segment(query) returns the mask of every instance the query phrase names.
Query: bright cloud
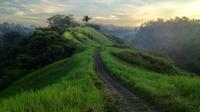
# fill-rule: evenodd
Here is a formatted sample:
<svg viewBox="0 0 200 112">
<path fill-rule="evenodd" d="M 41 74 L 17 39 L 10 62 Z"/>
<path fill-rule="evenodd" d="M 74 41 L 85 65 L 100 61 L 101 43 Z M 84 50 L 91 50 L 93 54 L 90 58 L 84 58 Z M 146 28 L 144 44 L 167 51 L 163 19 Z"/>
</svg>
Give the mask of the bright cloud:
<svg viewBox="0 0 200 112">
<path fill-rule="evenodd" d="M 118 17 L 114 15 L 110 15 L 109 17 L 104 17 L 100 16 L 94 17 L 94 19 L 99 20 L 118 20 L 119 18 Z"/>
<path fill-rule="evenodd" d="M 22 11 L 18 11 L 16 12 L 15 13 L 16 16 L 22 16 L 26 14 Z"/>
</svg>

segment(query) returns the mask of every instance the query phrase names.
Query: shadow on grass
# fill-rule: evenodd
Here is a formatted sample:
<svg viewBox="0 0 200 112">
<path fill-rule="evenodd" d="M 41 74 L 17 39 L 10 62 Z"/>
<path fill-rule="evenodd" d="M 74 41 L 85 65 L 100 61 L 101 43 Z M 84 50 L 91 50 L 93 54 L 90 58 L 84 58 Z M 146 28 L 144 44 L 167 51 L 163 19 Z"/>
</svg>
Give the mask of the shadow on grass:
<svg viewBox="0 0 200 112">
<path fill-rule="evenodd" d="M 48 65 L 36 71 L 31 73 L 17 81 L 1 92 L 0 93 L 0 98 L 6 98 L 14 96 L 17 94 L 19 94 L 25 91 L 35 91 L 43 88 L 52 84 L 54 84 L 58 82 L 63 79 L 65 79 L 68 73 L 75 67 L 77 62 L 81 60 L 70 60 L 71 58 L 70 56 L 70 58 L 55 62 L 55 63 Z"/>
</svg>

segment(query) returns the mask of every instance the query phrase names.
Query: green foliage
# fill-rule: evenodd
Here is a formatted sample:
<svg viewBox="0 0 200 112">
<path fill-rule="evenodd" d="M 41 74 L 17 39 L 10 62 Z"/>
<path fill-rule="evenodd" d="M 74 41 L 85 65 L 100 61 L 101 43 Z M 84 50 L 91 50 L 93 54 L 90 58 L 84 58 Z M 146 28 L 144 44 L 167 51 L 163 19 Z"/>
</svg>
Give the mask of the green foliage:
<svg viewBox="0 0 200 112">
<path fill-rule="evenodd" d="M 157 51 L 155 52 L 163 53 L 168 55 L 175 61 L 178 66 L 182 68 L 191 72 L 193 72 L 200 73 L 200 65 L 199 67 L 200 61 L 199 62 L 200 56 L 200 45 L 199 47 L 200 41 L 200 37 L 199 39 L 200 31 L 200 26 L 199 22 L 200 20 L 190 20 L 189 18 L 183 17 L 184 18 L 175 17 L 177 18 L 165 21 L 161 19 L 159 19 L 156 21 L 151 21 L 146 23 L 141 26 L 137 32 L 136 37 L 133 42 L 136 47 L 142 50 L 147 51 Z"/>
<path fill-rule="evenodd" d="M 159 73 L 152 72 L 140 67 L 132 66 L 130 64 L 124 63 L 120 61 L 111 55 L 109 50 L 104 49 L 104 50 L 101 54 L 101 56 L 109 72 L 114 76 L 131 86 L 141 94 L 143 94 L 147 99 L 147 101 L 153 101 L 162 111 L 167 112 L 199 112 L 200 110 L 199 106 L 200 102 L 199 97 L 200 99 L 200 81 L 199 77 L 193 77 L 181 75 L 178 74 L 174 76 L 166 75 Z"/>
<path fill-rule="evenodd" d="M 9 55 L 17 62 L 19 67 L 29 69 L 36 69 L 40 67 L 48 64 L 54 61 L 71 55 L 73 51 L 73 46 L 69 44 L 66 40 L 61 37 L 60 35 L 53 31 L 46 31 L 38 30 L 34 32 L 34 34 L 30 37 L 22 39 L 11 51 L 11 52 Z"/>
<path fill-rule="evenodd" d="M 67 15 L 69 16 L 61 15 L 55 15 L 47 19 L 50 29 L 51 28 L 54 30 L 56 30 L 60 32 L 66 29 L 66 28 L 78 26 L 78 24 L 74 19 L 73 15 Z"/>
<path fill-rule="evenodd" d="M 102 95 L 100 91 L 96 88 L 95 83 L 94 76 L 95 78 L 95 73 L 93 69 L 93 52 L 94 48 L 91 47 L 86 50 L 80 53 L 76 54 L 69 58 L 54 63 L 32 73 L 24 77 L 13 84 L 8 88 L 2 92 L 0 94 L 1 97 L 10 97 L 8 98 L 2 98 L 0 101 L 0 111 L 3 112 L 17 112 L 15 111 L 25 112 L 29 111 L 34 112 L 91 112 L 95 111 L 96 112 L 100 112 L 104 111 L 104 100 Z"/>
<path fill-rule="evenodd" d="M 192 77 L 176 73 L 176 69 L 173 65 L 164 59 L 159 57 L 153 56 L 132 51 L 129 49 L 121 50 L 108 47 L 106 46 L 113 46 L 113 42 L 100 33 L 93 29 L 88 27 L 84 28 L 76 27 L 78 28 L 69 28 L 62 36 L 50 29 L 38 29 L 32 36 L 22 39 L 12 50 L 8 55 L 9 61 L 0 65 L 6 67 L 3 71 L 8 75 L 0 76 L 0 84 L 12 83 L 14 80 L 18 80 L 0 93 L 0 111 L 5 112 L 13 112 L 17 111 L 22 112 L 88 112 L 95 112 L 112 111 L 113 105 L 108 102 L 111 102 L 109 98 L 104 98 L 100 90 L 101 89 L 100 84 L 93 68 L 94 64 L 93 55 L 94 48 L 101 46 L 103 51 L 101 54 L 103 60 L 109 72 L 114 76 L 123 81 L 145 96 L 147 99 L 152 101 L 158 105 L 162 111 L 169 112 L 196 112 L 200 111 L 199 105 L 200 103 L 200 81 L 199 77 Z M 26 69 L 31 71 L 31 69 L 39 69 L 23 77 L 21 77 L 27 73 Z M 75 48 L 77 49 L 75 54 L 73 56 L 63 60 L 59 59 L 72 55 Z M 134 66 L 127 63 L 126 62 L 130 62 L 136 65 L 141 65 L 140 67 Z M 15 66 L 8 66 L 14 63 L 18 64 Z M 52 64 L 48 64 L 57 60 L 60 60 Z M 115 54 L 118 58 L 114 57 L 111 53 Z M 2 56 L 0 59 L 5 60 Z M 152 72 L 157 71 L 163 73 Z M 146 70 L 146 68 L 151 70 L 153 71 Z M 119 59 L 119 58 L 124 60 L 125 62 Z M 172 76 L 171 73 L 176 74 Z"/>
<path fill-rule="evenodd" d="M 93 29 L 91 28 L 74 28 L 68 30 L 61 36 L 57 33 L 48 29 L 39 29 L 30 37 L 22 39 L 12 50 L 11 54 L 9 58 L 16 61 L 18 67 L 23 68 L 28 67 L 33 68 L 37 67 L 38 70 L 29 74 L 19 73 L 12 71 L 15 73 L 20 74 L 21 79 L 16 78 L 17 81 L 13 83 L 9 80 L 14 76 L 4 75 L 9 77 L 4 80 L 13 84 L 8 87 L 1 92 L 0 93 L 1 98 L 0 101 L 0 111 L 4 111 L 9 112 L 14 111 L 27 112 L 25 111 L 50 112 L 67 112 L 65 111 L 74 112 L 81 112 L 79 111 L 88 112 L 100 112 L 107 111 L 108 107 L 112 107 L 114 105 L 110 105 L 111 101 L 107 101 L 107 97 L 105 99 L 100 90 L 101 83 L 97 81 L 98 79 L 94 71 L 93 66 L 93 55 L 94 47 L 100 46 L 100 42 L 103 45 L 108 45 L 112 43 L 105 37 Z M 76 47 L 76 54 L 71 57 L 54 63 L 44 67 L 40 64 L 46 61 L 49 61 L 52 55 L 59 54 L 58 60 L 63 58 L 61 53 L 67 53 L 66 56 L 70 56 L 72 52 L 65 49 L 66 48 L 72 48 Z M 94 39 L 88 38 L 84 33 L 86 29 Z M 75 41 L 80 42 L 74 46 Z M 39 65 L 33 65 L 34 62 Z M 10 68 L 7 69 L 12 72 Z"/>
<path fill-rule="evenodd" d="M 67 31 L 62 35 L 61 35 L 49 28 L 38 28 L 31 36 L 23 38 L 14 46 L 13 46 L 9 52 L 3 60 L 0 66 L 1 71 L 0 80 L 1 80 L 0 85 L 0 89 L 4 89 L 5 88 L 14 81 L 27 74 L 33 71 L 53 62 L 60 59 L 71 56 L 76 48 L 84 47 L 89 46 L 99 46 L 100 44 L 105 45 L 112 43 L 105 37 L 95 30 L 91 28 L 72 28 Z M 86 31 L 91 35 L 91 38 L 87 37 L 84 32 L 86 32 Z M 12 64 L 15 63 L 17 64 Z"/>
<path fill-rule="evenodd" d="M 6 87 L 14 81 L 25 75 L 27 73 L 40 68 L 57 60 L 62 59 L 66 57 L 68 57 L 72 55 L 74 50 L 75 50 L 75 46 L 61 36 L 56 32 L 47 30 L 48 29 L 38 29 L 29 37 L 22 38 L 16 45 L 11 48 L 9 52 L 6 56 L 8 56 L 2 61 L 1 70 L 2 76 L 0 77 L 1 81 L 0 86 L 1 84 L 0 89 L 2 89 Z M 15 71 L 17 72 L 12 72 Z"/>
<path fill-rule="evenodd" d="M 127 49 L 128 50 L 120 49 L 114 49 L 116 50 L 112 52 L 112 54 L 120 59 L 121 59 L 129 63 L 136 65 L 138 65 L 145 68 L 156 72 L 165 73 L 174 74 L 178 73 L 178 69 L 176 68 L 174 64 L 173 64 L 169 61 L 166 59 L 159 57 L 158 57 L 151 55 L 142 53 Z"/>
</svg>

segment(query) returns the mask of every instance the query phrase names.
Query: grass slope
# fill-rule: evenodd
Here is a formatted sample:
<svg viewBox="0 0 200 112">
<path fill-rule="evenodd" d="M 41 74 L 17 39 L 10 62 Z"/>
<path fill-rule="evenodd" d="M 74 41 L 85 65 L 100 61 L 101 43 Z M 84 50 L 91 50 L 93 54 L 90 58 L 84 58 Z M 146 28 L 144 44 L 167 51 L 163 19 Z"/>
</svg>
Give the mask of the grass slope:
<svg viewBox="0 0 200 112">
<path fill-rule="evenodd" d="M 95 47 L 100 46 L 98 43 L 90 39 L 86 36 L 83 34 L 79 32 L 73 32 L 74 37 L 78 40 L 80 41 L 83 46 L 97 46 Z"/>
<path fill-rule="evenodd" d="M 170 75 L 179 73 L 179 71 L 178 69 L 172 61 L 166 58 L 161 57 L 153 55 L 143 53 L 135 51 L 136 50 L 128 49 L 129 48 L 125 49 L 118 49 L 120 48 L 116 49 L 112 48 L 112 55 L 115 55 L 113 56 L 120 58 L 118 59 L 124 60 L 124 61 L 133 65 L 136 65 L 144 68 L 149 70 L 161 73 L 166 73 L 170 74 Z"/>
<path fill-rule="evenodd" d="M 76 112 L 99 111 L 97 112 L 103 111 L 104 103 L 102 95 L 100 91 L 96 88 L 94 79 L 95 75 L 93 68 L 93 60 L 92 56 L 94 48 L 90 47 L 83 52 L 76 54 L 70 58 L 57 62 L 43 68 L 28 75 L 15 83 L 5 90 L 0 94 L 2 96 L 9 96 L 9 98 L 2 98 L 0 101 L 0 111 L 3 112 Z"/>
<path fill-rule="evenodd" d="M 198 77 L 192 77 L 180 75 L 171 76 L 169 75 L 153 72 L 146 70 L 146 69 L 134 66 L 131 65 L 121 61 L 111 55 L 109 49 L 105 50 L 105 48 L 101 54 L 103 60 L 110 73 L 114 76 L 120 79 L 137 90 L 137 91 L 141 93 L 158 105 L 162 111 L 167 112 L 200 112 L 200 93 L 200 78 Z"/>
<path fill-rule="evenodd" d="M 0 92 L 0 111 L 3 112 L 81 112 L 88 112 L 93 111 L 98 112 L 105 111 L 105 103 L 107 103 L 104 99 L 102 92 L 94 85 L 98 84 L 98 80 L 93 68 L 93 52 L 95 47 L 112 45 L 112 42 L 100 33 L 92 28 L 79 28 L 74 28 L 64 32 L 63 37 L 74 44 L 76 44 L 78 49 L 75 55 L 67 59 L 62 60 L 49 65 L 43 68 L 32 73 L 27 75 L 14 83 L 6 89 Z"/>
<path fill-rule="evenodd" d="M 72 42 L 76 44 L 80 44 L 80 41 L 79 41 L 75 38 L 74 37 L 71 33 L 71 32 L 66 31 L 66 33 L 65 31 L 63 35 L 66 40 Z"/>
<path fill-rule="evenodd" d="M 111 41 L 101 33 L 92 28 L 88 27 L 80 28 L 82 27 L 76 27 L 78 28 L 73 28 L 69 30 L 73 33 L 74 32 L 78 33 L 77 32 L 79 33 L 79 38 L 81 33 L 83 35 L 88 38 L 86 40 L 86 41 L 88 40 L 92 41 L 91 40 L 97 43 L 101 46 L 109 46 L 113 44 L 113 42 Z"/>
</svg>

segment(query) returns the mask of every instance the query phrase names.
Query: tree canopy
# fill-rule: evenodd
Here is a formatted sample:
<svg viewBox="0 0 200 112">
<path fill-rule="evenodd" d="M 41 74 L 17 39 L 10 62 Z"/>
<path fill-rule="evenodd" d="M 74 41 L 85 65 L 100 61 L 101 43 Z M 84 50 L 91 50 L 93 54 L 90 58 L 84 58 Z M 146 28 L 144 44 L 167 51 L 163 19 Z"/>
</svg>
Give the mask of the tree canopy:
<svg viewBox="0 0 200 112">
<path fill-rule="evenodd" d="M 71 27 L 78 25 L 78 23 L 74 20 L 74 16 L 72 15 L 67 15 L 69 16 L 63 15 L 55 15 L 47 19 L 49 26 L 49 27 L 54 29 L 55 30 L 61 30 Z"/>
</svg>

